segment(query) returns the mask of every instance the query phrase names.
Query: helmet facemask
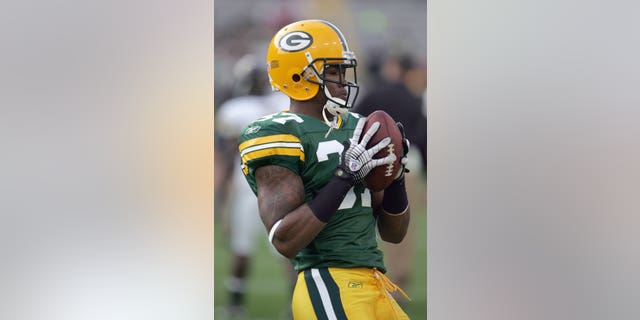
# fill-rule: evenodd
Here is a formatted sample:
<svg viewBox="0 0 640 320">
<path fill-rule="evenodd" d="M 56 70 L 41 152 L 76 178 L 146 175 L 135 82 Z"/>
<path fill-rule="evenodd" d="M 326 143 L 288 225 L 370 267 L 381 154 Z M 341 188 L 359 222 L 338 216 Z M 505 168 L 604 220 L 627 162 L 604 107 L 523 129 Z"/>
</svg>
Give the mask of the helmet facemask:
<svg viewBox="0 0 640 320">
<path fill-rule="evenodd" d="M 303 70 L 302 75 L 306 81 L 319 85 L 320 89 L 328 99 L 323 109 L 323 116 L 326 123 L 330 126 L 335 126 L 335 120 L 330 122 L 327 118 L 326 113 L 327 112 L 336 117 L 346 114 L 355 103 L 358 94 L 359 88 L 357 84 L 357 77 L 356 70 L 357 62 L 352 52 L 345 52 L 344 58 L 319 58 L 313 59 L 308 51 L 306 56 L 309 63 Z M 325 84 L 329 82 L 341 85 L 346 91 L 346 98 L 332 96 L 328 88 Z M 326 72 L 329 67 L 334 67 L 338 68 L 339 76 L 339 80 L 330 79 L 326 76 Z"/>
</svg>

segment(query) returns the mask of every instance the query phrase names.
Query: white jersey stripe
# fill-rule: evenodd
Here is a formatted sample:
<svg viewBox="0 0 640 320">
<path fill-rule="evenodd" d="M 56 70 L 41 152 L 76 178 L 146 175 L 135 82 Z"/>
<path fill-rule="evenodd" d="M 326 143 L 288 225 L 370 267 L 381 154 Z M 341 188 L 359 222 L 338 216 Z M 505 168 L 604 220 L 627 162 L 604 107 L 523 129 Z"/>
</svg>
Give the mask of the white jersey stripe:
<svg viewBox="0 0 640 320">
<path fill-rule="evenodd" d="M 268 143 L 249 147 L 244 149 L 241 153 L 241 157 L 242 157 L 246 154 L 251 152 L 264 149 L 280 147 L 289 148 L 296 148 L 300 149 L 304 151 L 302 144 L 293 142 L 274 142 L 272 143 Z"/>
<path fill-rule="evenodd" d="M 318 289 L 321 299 L 324 308 L 326 313 L 329 320 L 337 320 L 337 318 L 332 305 L 328 291 L 322 279 L 318 269 L 312 268 L 311 271 L 312 277 Z"/>
</svg>

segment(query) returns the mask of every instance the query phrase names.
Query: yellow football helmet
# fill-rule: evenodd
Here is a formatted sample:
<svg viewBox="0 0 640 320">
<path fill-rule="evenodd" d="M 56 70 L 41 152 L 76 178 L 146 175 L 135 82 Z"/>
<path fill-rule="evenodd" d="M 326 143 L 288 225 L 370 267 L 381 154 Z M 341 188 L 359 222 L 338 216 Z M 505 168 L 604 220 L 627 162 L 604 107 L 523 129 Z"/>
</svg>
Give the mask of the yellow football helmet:
<svg viewBox="0 0 640 320">
<path fill-rule="evenodd" d="M 357 96 L 358 88 L 355 70 L 357 65 L 355 54 L 349 50 L 348 45 L 341 31 L 330 22 L 322 20 L 304 20 L 289 24 L 278 31 L 270 42 L 267 54 L 267 65 L 269 80 L 274 90 L 281 91 L 292 99 L 304 101 L 313 98 L 322 89 L 329 100 L 324 108 L 334 115 L 340 115 L 346 113 L 353 104 Z M 346 100 L 331 96 L 324 84 L 326 80 L 324 76 L 324 69 L 330 65 L 339 67 L 345 78 L 341 80 L 341 84 L 345 86 L 348 94 Z M 347 74 L 347 70 L 352 71 Z"/>
</svg>

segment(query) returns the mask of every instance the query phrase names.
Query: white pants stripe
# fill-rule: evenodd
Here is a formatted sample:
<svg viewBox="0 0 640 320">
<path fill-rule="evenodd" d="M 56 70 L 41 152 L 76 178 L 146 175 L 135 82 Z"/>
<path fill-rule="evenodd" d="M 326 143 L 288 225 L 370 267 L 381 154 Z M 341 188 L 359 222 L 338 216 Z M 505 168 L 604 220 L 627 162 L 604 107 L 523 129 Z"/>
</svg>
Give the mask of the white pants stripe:
<svg viewBox="0 0 640 320">
<path fill-rule="evenodd" d="M 326 313 L 329 320 L 337 320 L 337 318 L 332 305 L 328 291 L 322 279 L 318 269 L 312 268 L 311 271 L 312 277 L 318 289 L 322 302 L 324 308 Z"/>
</svg>

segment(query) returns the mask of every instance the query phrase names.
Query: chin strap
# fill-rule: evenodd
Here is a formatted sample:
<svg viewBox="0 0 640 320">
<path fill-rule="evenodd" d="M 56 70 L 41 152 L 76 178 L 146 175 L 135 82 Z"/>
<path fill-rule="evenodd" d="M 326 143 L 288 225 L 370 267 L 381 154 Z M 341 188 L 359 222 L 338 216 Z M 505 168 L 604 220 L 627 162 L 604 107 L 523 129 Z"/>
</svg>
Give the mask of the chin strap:
<svg viewBox="0 0 640 320">
<path fill-rule="evenodd" d="M 349 110 L 345 106 L 347 105 L 346 101 L 342 99 L 333 97 L 329 91 L 326 86 L 323 86 L 323 91 L 327 99 L 327 101 L 324 106 L 322 112 L 323 117 L 325 122 L 329 127 L 329 129 L 325 135 L 325 139 L 333 129 L 337 129 L 338 127 L 337 123 L 339 118 L 342 114 L 346 114 Z M 327 113 L 333 115 L 333 121 L 328 120 Z"/>
<path fill-rule="evenodd" d="M 325 122 L 329 127 L 329 128 L 325 135 L 325 138 L 327 138 L 331 131 L 338 128 L 338 122 L 340 115 L 334 115 L 333 120 L 328 120 L 327 113 L 327 112 L 331 113 L 328 110 L 326 103 L 322 111 L 323 118 Z"/>
<path fill-rule="evenodd" d="M 333 97 L 327 87 L 323 84 L 323 91 L 327 100 L 325 104 L 325 108 L 333 115 L 338 115 L 347 114 L 349 106 L 347 101 L 339 98 Z"/>
</svg>

